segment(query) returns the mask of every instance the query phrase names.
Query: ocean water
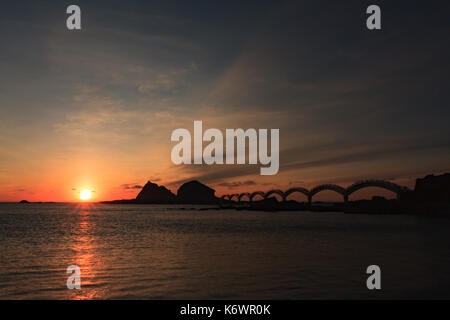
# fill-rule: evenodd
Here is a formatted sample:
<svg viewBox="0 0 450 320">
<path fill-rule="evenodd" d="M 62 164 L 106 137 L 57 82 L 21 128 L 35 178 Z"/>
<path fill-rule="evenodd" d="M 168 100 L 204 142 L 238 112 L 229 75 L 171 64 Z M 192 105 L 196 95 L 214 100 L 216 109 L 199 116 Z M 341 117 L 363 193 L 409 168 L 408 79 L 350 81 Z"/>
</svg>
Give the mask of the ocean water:
<svg viewBox="0 0 450 320">
<path fill-rule="evenodd" d="M 442 219 L 410 216 L 358 215 L 338 213 L 237 211 L 231 210 L 197 210 L 202 207 L 183 208 L 175 206 L 124 205 L 30 204 L 0 204 L 0 299 L 323 299 L 327 298 L 348 299 L 450 298 L 450 219 Z M 381 290 L 368 290 L 366 286 L 366 268 L 373 263 L 381 267 Z M 81 268 L 81 290 L 67 289 L 67 266 L 76 264 Z"/>
</svg>

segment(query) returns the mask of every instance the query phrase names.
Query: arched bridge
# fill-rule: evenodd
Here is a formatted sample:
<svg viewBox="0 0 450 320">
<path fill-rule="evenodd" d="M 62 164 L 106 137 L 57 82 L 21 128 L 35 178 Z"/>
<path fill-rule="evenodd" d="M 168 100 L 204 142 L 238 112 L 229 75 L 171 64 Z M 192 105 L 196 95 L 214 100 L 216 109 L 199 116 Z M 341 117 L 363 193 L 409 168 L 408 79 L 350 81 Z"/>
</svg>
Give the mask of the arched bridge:
<svg viewBox="0 0 450 320">
<path fill-rule="evenodd" d="M 295 187 L 297 188 L 293 188 L 289 189 L 284 193 L 283 200 L 286 200 L 287 197 L 292 194 L 296 192 L 304 194 L 309 200 L 309 190 L 305 189 L 307 188 L 299 187 Z"/>
<path fill-rule="evenodd" d="M 340 186 L 332 184 L 324 184 L 314 187 L 309 193 L 309 194 L 308 198 L 310 203 L 312 202 L 312 197 L 316 194 L 323 191 L 328 190 L 330 190 L 336 192 L 344 197 L 344 201 L 346 201 L 345 195 L 346 189 Z"/>
<path fill-rule="evenodd" d="M 363 188 L 370 187 L 377 187 L 385 189 L 393 192 L 396 193 L 398 199 L 401 195 L 409 190 L 408 188 L 388 181 L 380 180 L 363 180 L 365 181 L 360 181 L 355 183 L 348 187 L 345 191 L 344 198 L 345 196 L 345 201 L 348 201 L 348 197 L 353 193 Z"/>
<path fill-rule="evenodd" d="M 250 195 L 249 200 L 252 201 L 253 201 L 254 197 L 258 195 L 264 198 L 265 197 L 265 193 L 261 191 L 258 191 L 254 192 Z"/>
<path fill-rule="evenodd" d="M 383 180 L 363 180 L 355 183 L 346 188 L 333 184 L 323 184 L 315 187 L 310 190 L 300 187 L 291 188 L 284 192 L 282 190 L 276 189 L 270 190 L 266 192 L 260 191 L 256 191 L 252 193 L 245 192 L 240 194 L 228 194 L 221 197 L 223 199 L 233 200 L 234 197 L 238 202 L 242 201 L 244 197 L 248 197 L 248 201 L 252 202 L 256 196 L 260 196 L 261 198 L 266 199 L 273 195 L 279 195 L 285 202 L 288 196 L 296 192 L 304 194 L 308 198 L 308 202 L 311 203 L 314 195 L 326 190 L 334 191 L 342 196 L 345 202 L 347 202 L 350 195 L 359 190 L 368 187 L 376 187 L 385 189 L 396 193 L 398 199 L 405 192 L 409 191 L 408 187 L 401 186 L 392 182 Z"/>
</svg>

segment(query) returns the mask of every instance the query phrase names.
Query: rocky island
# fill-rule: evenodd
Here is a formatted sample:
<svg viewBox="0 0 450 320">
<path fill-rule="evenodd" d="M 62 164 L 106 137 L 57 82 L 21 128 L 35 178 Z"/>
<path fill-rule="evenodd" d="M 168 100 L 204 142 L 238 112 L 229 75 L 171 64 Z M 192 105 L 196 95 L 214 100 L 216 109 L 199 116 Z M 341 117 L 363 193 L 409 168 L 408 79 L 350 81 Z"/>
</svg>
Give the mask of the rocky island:
<svg viewBox="0 0 450 320">
<path fill-rule="evenodd" d="M 108 201 L 101 202 L 101 203 L 120 204 L 220 204 L 220 199 L 215 196 L 215 190 L 195 180 L 183 184 L 178 190 L 176 195 L 169 190 L 167 188 L 148 181 L 139 193 L 135 199 L 128 199 Z"/>
</svg>

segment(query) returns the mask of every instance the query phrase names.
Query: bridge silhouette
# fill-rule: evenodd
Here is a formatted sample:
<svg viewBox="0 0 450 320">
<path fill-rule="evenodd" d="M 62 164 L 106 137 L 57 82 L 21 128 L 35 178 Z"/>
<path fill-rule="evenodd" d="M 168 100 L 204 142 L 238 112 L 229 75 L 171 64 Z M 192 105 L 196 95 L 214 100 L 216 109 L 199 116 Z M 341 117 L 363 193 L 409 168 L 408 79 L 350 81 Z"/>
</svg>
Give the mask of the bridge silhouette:
<svg viewBox="0 0 450 320">
<path fill-rule="evenodd" d="M 339 194 L 343 197 L 344 202 L 348 202 L 349 196 L 353 193 L 361 189 L 369 187 L 376 187 L 388 190 L 394 192 L 398 199 L 404 193 L 410 190 L 406 187 L 384 180 L 363 180 L 355 183 L 346 188 L 333 184 L 325 184 L 319 185 L 309 190 L 302 187 L 296 187 L 288 189 L 284 192 L 278 189 L 273 189 L 266 192 L 261 191 L 257 191 L 250 193 L 246 192 L 238 194 L 227 194 L 220 197 L 224 199 L 232 201 L 234 199 L 241 203 L 244 197 L 247 197 L 249 202 L 252 202 L 257 195 L 265 199 L 266 199 L 273 195 L 279 195 L 283 201 L 286 201 L 287 197 L 292 194 L 297 192 L 305 195 L 308 199 L 308 203 L 312 203 L 313 196 L 323 191 L 328 190 L 333 191 Z"/>
</svg>

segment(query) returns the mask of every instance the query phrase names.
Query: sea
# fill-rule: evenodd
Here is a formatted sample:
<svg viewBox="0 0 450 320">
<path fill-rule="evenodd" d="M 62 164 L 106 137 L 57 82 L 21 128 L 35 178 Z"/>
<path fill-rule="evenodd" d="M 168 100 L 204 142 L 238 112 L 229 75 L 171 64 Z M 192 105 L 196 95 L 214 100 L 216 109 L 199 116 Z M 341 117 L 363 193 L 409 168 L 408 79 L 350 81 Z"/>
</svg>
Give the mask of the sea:
<svg viewBox="0 0 450 320">
<path fill-rule="evenodd" d="M 0 208 L 0 299 L 281 299 L 285 300 L 310 299 L 450 299 L 450 219 L 408 215 L 388 215 L 348 214 L 336 212 L 268 212 L 220 209 L 207 206 L 127 205 L 59 203 L 1 203 Z M 369 266 L 379 266 L 379 289 L 368 289 Z M 68 266 L 78 266 L 79 272 L 80 288 L 69 288 L 74 275 Z"/>
</svg>

